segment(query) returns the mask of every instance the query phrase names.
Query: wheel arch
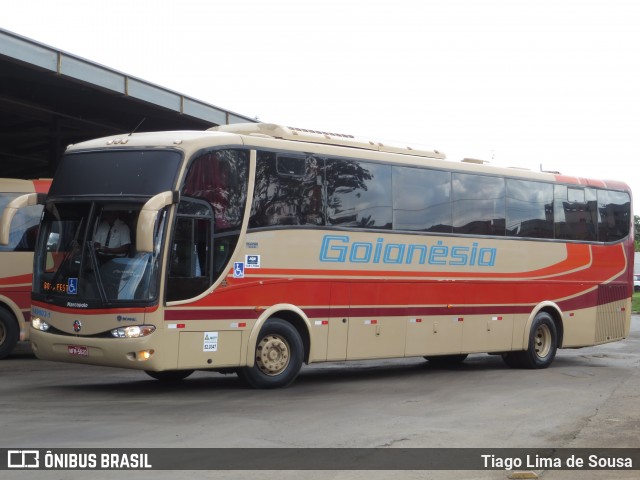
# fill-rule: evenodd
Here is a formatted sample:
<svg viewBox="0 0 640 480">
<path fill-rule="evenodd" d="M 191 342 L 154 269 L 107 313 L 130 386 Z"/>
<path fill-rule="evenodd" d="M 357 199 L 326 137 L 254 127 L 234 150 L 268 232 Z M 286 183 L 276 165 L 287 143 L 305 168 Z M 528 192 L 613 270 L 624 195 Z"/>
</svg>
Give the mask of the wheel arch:
<svg viewBox="0 0 640 480">
<path fill-rule="evenodd" d="M 310 338 L 311 322 L 304 312 L 297 306 L 289 304 L 277 304 L 266 309 L 260 316 L 254 325 L 250 334 L 247 347 L 246 363 L 247 367 L 253 367 L 255 363 L 255 351 L 257 344 L 260 331 L 266 322 L 270 319 L 276 317 L 289 323 L 298 331 L 302 340 L 304 348 L 304 362 L 308 363 L 311 356 L 311 343 Z"/>
<path fill-rule="evenodd" d="M 528 349 L 530 329 L 535 317 L 542 312 L 549 314 L 555 324 L 557 336 L 557 347 L 560 348 L 563 344 L 563 338 L 564 330 L 562 310 L 560 308 L 556 303 L 549 301 L 545 301 L 537 305 L 532 311 L 528 319 L 524 329 L 523 342 L 524 350 Z"/>
</svg>

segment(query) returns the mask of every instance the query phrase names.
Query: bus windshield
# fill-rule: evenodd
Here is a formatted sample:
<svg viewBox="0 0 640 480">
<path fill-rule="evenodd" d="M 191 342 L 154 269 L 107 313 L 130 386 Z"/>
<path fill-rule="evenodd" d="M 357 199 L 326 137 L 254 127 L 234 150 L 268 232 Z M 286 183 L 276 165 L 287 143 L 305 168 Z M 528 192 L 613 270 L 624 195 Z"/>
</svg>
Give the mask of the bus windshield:
<svg viewBox="0 0 640 480">
<path fill-rule="evenodd" d="M 136 252 L 134 239 L 136 222 L 142 203 L 88 202 L 75 203 L 54 203 L 47 205 L 41 226 L 42 231 L 34 264 L 37 280 L 33 285 L 34 298 L 40 297 L 55 304 L 72 307 L 95 308 L 121 303 L 129 305 L 148 305 L 157 300 L 159 261 L 166 214 L 163 210 L 159 216 L 154 233 L 154 252 Z M 73 299 L 82 298 L 81 306 Z"/>
</svg>

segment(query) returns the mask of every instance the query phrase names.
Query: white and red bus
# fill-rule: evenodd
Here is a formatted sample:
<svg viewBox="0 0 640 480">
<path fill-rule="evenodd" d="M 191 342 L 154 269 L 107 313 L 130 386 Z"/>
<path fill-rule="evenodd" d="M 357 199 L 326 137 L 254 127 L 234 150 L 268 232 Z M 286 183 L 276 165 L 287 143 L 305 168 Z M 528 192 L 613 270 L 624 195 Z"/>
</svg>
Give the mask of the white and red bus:
<svg viewBox="0 0 640 480">
<path fill-rule="evenodd" d="M 4 358 L 12 352 L 18 341 L 28 340 L 30 314 L 33 255 L 42 208 L 41 204 L 29 205 L 19 203 L 15 205 L 16 214 L 4 232 L 6 239 L 0 246 L 0 359 Z M 45 196 L 51 183 L 50 179 L 27 180 L 15 179 L 0 179 L 0 216 L 7 207 L 19 197 L 31 194 Z"/>
<path fill-rule="evenodd" d="M 34 266 L 31 342 L 36 355 L 42 359 L 140 369 L 159 379 L 182 379 L 195 370 L 234 371 L 253 387 L 287 387 L 297 376 L 303 363 L 401 357 L 425 357 L 432 362 L 457 362 L 474 353 L 500 354 L 511 367 L 544 368 L 551 364 L 558 348 L 578 348 L 622 339 L 629 335 L 633 256 L 631 194 L 626 184 L 490 166 L 471 160 L 452 162 L 440 152 L 363 140 L 347 135 L 262 124 L 217 127 L 205 132 L 165 132 L 114 136 L 71 146 L 61 160 L 45 206 Z M 115 212 L 128 229 L 129 251 L 107 256 L 98 248 L 98 224 Z"/>
</svg>

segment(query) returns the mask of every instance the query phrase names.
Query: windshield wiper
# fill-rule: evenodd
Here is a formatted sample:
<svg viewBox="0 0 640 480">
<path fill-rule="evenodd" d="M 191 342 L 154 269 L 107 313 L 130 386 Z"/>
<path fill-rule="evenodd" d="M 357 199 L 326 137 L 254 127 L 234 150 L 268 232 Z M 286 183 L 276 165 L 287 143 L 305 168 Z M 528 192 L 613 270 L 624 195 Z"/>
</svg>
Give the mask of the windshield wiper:
<svg viewBox="0 0 640 480">
<path fill-rule="evenodd" d="M 91 265 L 95 275 L 96 283 L 101 300 L 104 305 L 110 305 L 106 293 L 99 270 L 100 265 L 95 251 L 94 245 L 95 245 L 94 241 L 87 241 L 86 243 L 89 253 L 88 255 L 91 262 Z"/>
</svg>

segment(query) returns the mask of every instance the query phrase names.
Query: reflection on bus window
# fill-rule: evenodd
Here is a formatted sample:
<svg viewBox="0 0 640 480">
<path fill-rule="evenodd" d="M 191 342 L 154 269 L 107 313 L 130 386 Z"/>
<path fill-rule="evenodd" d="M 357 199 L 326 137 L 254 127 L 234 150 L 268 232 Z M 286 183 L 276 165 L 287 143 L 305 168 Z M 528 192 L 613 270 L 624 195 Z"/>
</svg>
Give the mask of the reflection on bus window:
<svg viewBox="0 0 640 480">
<path fill-rule="evenodd" d="M 8 245 L 0 245 L 0 252 L 5 251 L 12 251 L 33 252 L 35 247 L 35 242 L 37 237 L 42 209 L 42 205 L 36 205 L 23 208 L 18 210 L 12 221 Z M 24 193 L 0 193 L 0 216 L 8 203 Z"/>
</svg>

